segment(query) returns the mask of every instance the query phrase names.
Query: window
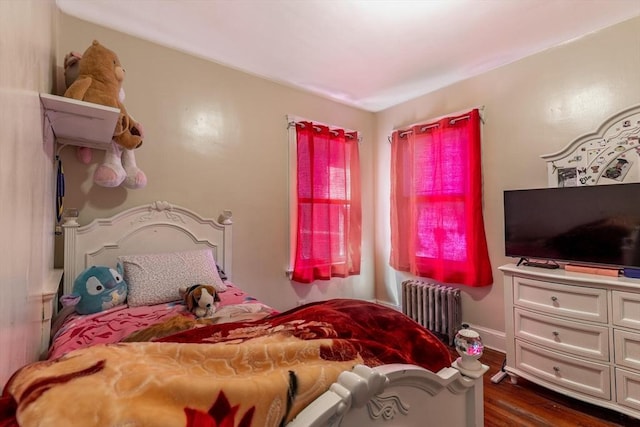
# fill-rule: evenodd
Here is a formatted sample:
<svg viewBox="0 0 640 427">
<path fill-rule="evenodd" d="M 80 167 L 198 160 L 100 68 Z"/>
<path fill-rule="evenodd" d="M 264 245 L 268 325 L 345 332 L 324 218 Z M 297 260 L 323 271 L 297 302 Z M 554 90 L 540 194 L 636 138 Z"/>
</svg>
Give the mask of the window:
<svg viewBox="0 0 640 427">
<path fill-rule="evenodd" d="M 295 174 L 295 190 L 292 194 L 295 209 L 291 218 L 293 223 L 292 230 L 295 235 L 292 244 L 294 254 L 292 280 L 304 283 L 310 283 L 318 279 L 327 280 L 333 277 L 344 277 L 360 273 L 361 224 L 360 175 L 357 132 L 347 131 L 307 121 L 296 121 L 295 126 L 295 168 L 291 172 Z"/>
<path fill-rule="evenodd" d="M 480 118 L 478 110 L 474 109 L 465 115 L 445 118 L 434 123 L 418 125 L 402 131 L 395 131 L 392 136 L 391 195 L 391 252 L 390 263 L 393 268 L 448 283 L 458 283 L 474 286 L 485 286 L 493 282 L 490 262 L 488 256 L 482 213 L 482 192 Z"/>
</svg>

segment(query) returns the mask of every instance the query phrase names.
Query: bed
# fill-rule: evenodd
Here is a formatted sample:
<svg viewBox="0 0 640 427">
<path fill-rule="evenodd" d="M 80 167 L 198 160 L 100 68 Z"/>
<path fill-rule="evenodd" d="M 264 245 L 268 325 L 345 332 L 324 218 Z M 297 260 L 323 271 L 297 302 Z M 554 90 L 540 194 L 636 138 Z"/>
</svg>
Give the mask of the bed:
<svg viewBox="0 0 640 427">
<path fill-rule="evenodd" d="M 139 305 L 127 304 L 90 316 L 71 315 L 63 321 L 44 321 L 42 342 L 54 341 L 46 350 L 47 358 L 19 369 L 5 386 L 0 401 L 0 426 L 99 425 L 163 426 L 175 425 L 196 426 L 359 426 L 368 425 L 423 426 L 428 425 L 483 426 L 483 400 L 482 377 L 488 367 L 462 375 L 446 346 L 430 333 L 396 310 L 370 302 L 347 299 L 318 301 L 280 313 L 246 294 L 233 280 L 232 213 L 225 210 L 217 220 L 205 218 L 188 209 L 161 200 L 125 210 L 109 218 L 95 220 L 81 227 L 73 216 L 65 220 L 65 264 L 61 294 L 70 294 L 75 276 L 91 265 L 116 266 L 119 261 L 150 257 L 156 262 L 167 254 L 205 251 L 213 256 L 220 278 L 225 278 L 218 318 L 199 320 L 186 315 L 180 302 L 147 303 L 149 292 L 143 293 Z M 108 332 L 77 328 L 77 324 L 108 324 Z M 177 329 L 164 328 L 176 319 L 181 319 Z M 129 298 L 134 294 L 132 273 Z M 51 298 L 43 298 L 43 305 L 52 304 Z"/>
</svg>

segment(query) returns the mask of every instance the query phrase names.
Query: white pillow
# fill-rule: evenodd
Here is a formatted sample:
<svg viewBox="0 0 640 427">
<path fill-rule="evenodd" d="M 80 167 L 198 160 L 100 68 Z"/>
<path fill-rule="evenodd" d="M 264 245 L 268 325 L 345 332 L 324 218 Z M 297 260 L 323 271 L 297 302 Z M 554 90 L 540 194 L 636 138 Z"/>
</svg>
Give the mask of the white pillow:
<svg viewBox="0 0 640 427">
<path fill-rule="evenodd" d="M 128 304 L 133 307 L 137 306 L 158 304 L 173 301 L 180 300 L 179 288 L 199 284 L 206 284 L 213 285 L 218 292 L 224 292 L 226 288 L 218 273 L 214 257 L 210 249 L 200 249 L 187 251 L 164 253 L 118 256 L 118 262 L 122 265 L 124 278 L 128 286 Z"/>
</svg>

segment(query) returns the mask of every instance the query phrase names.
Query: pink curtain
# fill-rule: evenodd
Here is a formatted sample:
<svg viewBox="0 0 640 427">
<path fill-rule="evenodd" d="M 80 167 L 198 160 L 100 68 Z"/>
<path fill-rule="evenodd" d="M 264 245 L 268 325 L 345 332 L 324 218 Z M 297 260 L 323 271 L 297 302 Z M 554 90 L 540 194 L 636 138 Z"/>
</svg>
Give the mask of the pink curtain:
<svg viewBox="0 0 640 427">
<path fill-rule="evenodd" d="M 360 170 L 357 132 L 346 132 L 341 129 L 333 129 L 308 122 L 300 122 L 296 124 L 297 146 L 297 245 L 292 279 L 297 282 L 310 283 L 318 279 L 327 280 L 333 277 L 343 277 L 360 274 L 361 232 Z"/>
<path fill-rule="evenodd" d="M 461 116 L 444 118 L 435 123 L 418 125 L 404 131 L 395 131 L 392 136 L 391 193 L 391 249 L 390 264 L 395 269 L 447 283 L 457 283 L 472 286 L 485 286 L 493 283 L 492 272 L 486 242 L 482 209 L 482 186 L 480 120 L 479 110 L 475 109 Z"/>
</svg>

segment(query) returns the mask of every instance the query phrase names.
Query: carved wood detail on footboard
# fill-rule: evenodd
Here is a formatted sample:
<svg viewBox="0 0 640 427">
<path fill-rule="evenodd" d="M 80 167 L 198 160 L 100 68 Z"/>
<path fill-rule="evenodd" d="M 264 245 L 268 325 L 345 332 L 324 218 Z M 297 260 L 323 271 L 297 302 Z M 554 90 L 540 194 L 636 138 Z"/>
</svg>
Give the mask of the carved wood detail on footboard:
<svg viewBox="0 0 640 427">
<path fill-rule="evenodd" d="M 357 427 L 374 424 L 401 426 L 424 426 L 427 419 L 431 425 L 443 425 L 444 421 L 449 425 L 478 427 L 483 425 L 483 408 L 482 375 L 486 369 L 476 378 L 465 377 L 455 368 L 445 368 L 436 374 L 417 366 L 396 364 L 371 368 L 361 365 L 356 366 L 352 371 L 342 373 L 330 389 L 308 406 L 290 423 L 288 427 L 352 426 Z"/>
</svg>

